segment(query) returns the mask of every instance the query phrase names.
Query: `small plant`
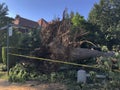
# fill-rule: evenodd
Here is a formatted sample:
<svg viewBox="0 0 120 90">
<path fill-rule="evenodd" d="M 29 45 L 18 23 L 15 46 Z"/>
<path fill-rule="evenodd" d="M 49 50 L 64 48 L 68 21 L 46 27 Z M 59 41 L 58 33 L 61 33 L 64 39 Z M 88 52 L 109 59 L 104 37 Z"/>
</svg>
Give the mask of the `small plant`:
<svg viewBox="0 0 120 90">
<path fill-rule="evenodd" d="M 90 81 L 91 79 L 94 83 L 96 79 L 96 72 L 92 71 L 89 72 L 90 76 Z"/>
<path fill-rule="evenodd" d="M 108 77 L 107 78 L 104 85 L 103 84 L 104 88 L 115 90 L 113 89 L 118 88 L 120 88 L 120 76 L 119 78 L 120 74 L 119 70 L 120 66 L 120 53 L 118 52 L 116 52 L 114 57 L 102 57 L 98 58 L 97 62 L 98 60 L 98 65 L 103 72 L 104 70 L 104 74 Z"/>
<path fill-rule="evenodd" d="M 55 82 L 56 80 L 56 73 L 54 72 L 50 74 L 50 80 L 51 82 Z"/>
<path fill-rule="evenodd" d="M 44 83 L 49 81 L 49 76 L 45 74 L 41 74 L 38 76 L 38 80 L 43 83 L 44 81 Z"/>
<path fill-rule="evenodd" d="M 108 50 L 107 46 L 102 46 L 102 51 L 107 52 Z"/>
</svg>

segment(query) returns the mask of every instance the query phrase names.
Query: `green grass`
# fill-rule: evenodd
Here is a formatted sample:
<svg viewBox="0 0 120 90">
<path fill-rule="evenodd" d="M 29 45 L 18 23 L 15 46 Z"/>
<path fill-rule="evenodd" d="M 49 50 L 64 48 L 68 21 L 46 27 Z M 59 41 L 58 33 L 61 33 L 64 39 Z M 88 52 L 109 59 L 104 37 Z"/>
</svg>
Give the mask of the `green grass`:
<svg viewBox="0 0 120 90">
<path fill-rule="evenodd" d="M 0 79 L 4 79 L 7 80 L 8 78 L 7 72 L 4 72 L 0 71 Z"/>
<path fill-rule="evenodd" d="M 1 62 L 0 65 L 0 79 L 4 79 L 7 80 L 8 78 L 7 72 L 6 71 L 2 71 L 2 66 L 4 66 Z"/>
</svg>

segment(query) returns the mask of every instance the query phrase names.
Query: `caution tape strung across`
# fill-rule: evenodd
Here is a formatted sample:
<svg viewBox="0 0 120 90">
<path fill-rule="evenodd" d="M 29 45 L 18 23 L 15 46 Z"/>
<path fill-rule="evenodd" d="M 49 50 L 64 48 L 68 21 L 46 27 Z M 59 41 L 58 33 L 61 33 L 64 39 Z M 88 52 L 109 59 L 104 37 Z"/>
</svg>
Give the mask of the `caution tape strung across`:
<svg viewBox="0 0 120 90">
<path fill-rule="evenodd" d="M 88 65 L 80 64 L 69 62 L 62 61 L 58 60 L 47 59 L 45 58 L 41 58 L 30 56 L 23 55 L 11 53 L 8 54 L 11 55 L 21 57 L 27 58 L 40 60 L 43 61 L 47 61 L 57 63 L 65 64 L 69 65 L 80 66 L 84 67 L 93 68 L 99 69 L 100 68 L 95 65 L 93 66 Z M 120 70 L 115 69 L 112 71 L 119 72 L 120 72 Z"/>
<path fill-rule="evenodd" d="M 9 49 L 15 49 L 26 50 L 30 50 L 32 49 L 26 48 L 21 48 L 13 47 L 9 47 Z M 3 47 L 6 48 L 8 47 Z"/>
<path fill-rule="evenodd" d="M 47 61 L 57 63 L 66 64 L 70 65 L 79 66 L 91 68 L 99 68 L 99 67 L 87 65 L 80 64 L 69 62 L 62 61 L 58 60 L 47 59 L 45 58 L 41 58 L 30 56 L 23 55 L 11 53 L 8 54 L 11 55 L 21 57 L 27 58 L 40 60 L 43 61 Z"/>
</svg>

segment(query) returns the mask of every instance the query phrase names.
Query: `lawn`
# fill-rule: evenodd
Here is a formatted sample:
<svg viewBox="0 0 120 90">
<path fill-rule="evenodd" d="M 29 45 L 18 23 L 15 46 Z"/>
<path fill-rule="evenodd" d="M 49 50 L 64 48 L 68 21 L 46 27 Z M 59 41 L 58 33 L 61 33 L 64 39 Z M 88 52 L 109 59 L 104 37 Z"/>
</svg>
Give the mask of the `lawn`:
<svg viewBox="0 0 120 90">
<path fill-rule="evenodd" d="M 2 71 L 2 67 L 4 66 L 1 62 L 0 65 L 0 79 L 4 79 L 7 80 L 8 79 L 7 72 L 8 71 Z"/>
</svg>

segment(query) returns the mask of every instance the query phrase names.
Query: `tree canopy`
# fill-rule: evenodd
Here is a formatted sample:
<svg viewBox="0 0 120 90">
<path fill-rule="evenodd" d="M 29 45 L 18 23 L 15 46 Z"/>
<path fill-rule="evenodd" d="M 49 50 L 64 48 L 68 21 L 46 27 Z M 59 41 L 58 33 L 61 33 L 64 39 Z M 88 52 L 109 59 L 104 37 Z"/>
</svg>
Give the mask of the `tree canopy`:
<svg viewBox="0 0 120 90">
<path fill-rule="evenodd" d="M 97 26 L 99 29 L 97 34 L 101 35 L 100 36 L 99 38 L 101 38 L 101 44 L 104 45 L 108 46 L 109 49 L 113 49 L 111 48 L 115 45 L 119 45 L 120 43 L 120 27 L 119 29 L 120 23 L 120 0 L 99 0 L 101 1 L 97 4 L 94 4 L 94 6 L 89 15 L 89 22 Z"/>
<path fill-rule="evenodd" d="M 0 27 L 2 27 L 6 18 L 7 13 L 8 11 L 8 7 L 4 4 L 6 3 L 0 3 Z"/>
<path fill-rule="evenodd" d="M 3 27 L 12 22 L 13 18 L 8 17 L 6 16 L 8 13 L 8 9 L 7 5 L 4 4 L 6 3 L 0 3 L 0 28 Z M 0 31 L 0 45 L 2 46 L 6 46 L 6 39 L 7 33 L 6 35 L 7 31 L 5 29 L 4 31 Z"/>
</svg>

